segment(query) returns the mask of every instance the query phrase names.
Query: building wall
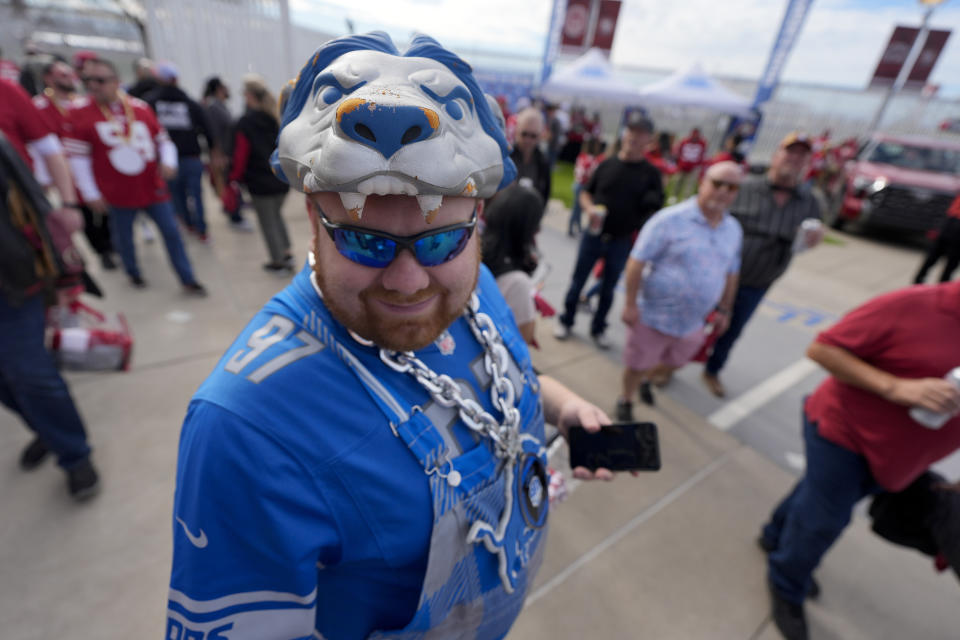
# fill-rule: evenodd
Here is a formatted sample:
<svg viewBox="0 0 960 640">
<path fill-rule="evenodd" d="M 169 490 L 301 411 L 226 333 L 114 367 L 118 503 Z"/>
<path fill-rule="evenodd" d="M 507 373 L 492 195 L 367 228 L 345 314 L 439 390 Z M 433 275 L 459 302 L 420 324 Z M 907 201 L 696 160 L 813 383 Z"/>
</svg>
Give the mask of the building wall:
<svg viewBox="0 0 960 640">
<path fill-rule="evenodd" d="M 275 92 L 298 73 L 300 67 L 318 46 L 335 36 L 293 25 L 291 29 L 291 57 L 294 67 L 286 68 L 284 32 L 280 17 L 280 3 L 276 0 L 150 0 L 144 3 L 147 13 L 147 38 L 152 57 L 159 61 L 170 61 L 179 68 L 181 87 L 191 95 L 200 98 L 206 79 L 217 74 L 232 88 L 231 108 L 236 116 L 242 111 L 241 78 L 248 73 L 257 73 L 264 77 Z"/>
</svg>

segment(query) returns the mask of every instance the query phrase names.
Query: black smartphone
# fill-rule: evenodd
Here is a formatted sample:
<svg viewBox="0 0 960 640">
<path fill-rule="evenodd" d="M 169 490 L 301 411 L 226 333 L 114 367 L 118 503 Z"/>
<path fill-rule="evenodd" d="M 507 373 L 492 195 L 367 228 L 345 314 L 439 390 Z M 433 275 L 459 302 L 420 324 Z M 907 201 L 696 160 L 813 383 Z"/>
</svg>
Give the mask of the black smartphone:
<svg viewBox="0 0 960 640">
<path fill-rule="evenodd" d="M 598 468 L 605 468 L 615 471 L 658 471 L 661 467 L 658 434 L 656 424 L 649 422 L 615 424 L 604 426 L 597 433 L 588 433 L 581 427 L 570 427 L 568 440 L 570 451 L 571 468 L 581 466 L 594 470 Z"/>
</svg>

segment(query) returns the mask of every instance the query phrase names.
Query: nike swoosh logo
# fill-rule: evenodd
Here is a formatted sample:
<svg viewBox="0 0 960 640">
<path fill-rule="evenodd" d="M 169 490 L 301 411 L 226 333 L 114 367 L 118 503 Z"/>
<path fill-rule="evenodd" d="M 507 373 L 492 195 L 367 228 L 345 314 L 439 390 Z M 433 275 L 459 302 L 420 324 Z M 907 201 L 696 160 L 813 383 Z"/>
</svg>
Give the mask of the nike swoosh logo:
<svg viewBox="0 0 960 640">
<path fill-rule="evenodd" d="M 182 527 L 191 544 L 197 548 L 202 549 L 208 545 L 208 539 L 201 527 L 198 537 L 192 534 L 185 522 L 177 516 L 176 520 Z"/>
</svg>

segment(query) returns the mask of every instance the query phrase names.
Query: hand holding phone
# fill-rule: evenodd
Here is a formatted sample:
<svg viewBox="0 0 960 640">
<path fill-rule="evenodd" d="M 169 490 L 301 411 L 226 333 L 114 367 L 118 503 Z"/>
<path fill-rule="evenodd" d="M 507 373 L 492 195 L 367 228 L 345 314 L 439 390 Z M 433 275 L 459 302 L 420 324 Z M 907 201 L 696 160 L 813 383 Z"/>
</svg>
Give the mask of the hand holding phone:
<svg viewBox="0 0 960 640">
<path fill-rule="evenodd" d="M 589 433 L 581 427 L 573 426 L 569 428 L 568 438 L 571 468 L 582 467 L 592 470 L 604 468 L 614 471 L 658 471 L 661 466 L 657 427 L 654 423 L 644 422 L 615 424 L 603 426 L 598 432 Z"/>
</svg>

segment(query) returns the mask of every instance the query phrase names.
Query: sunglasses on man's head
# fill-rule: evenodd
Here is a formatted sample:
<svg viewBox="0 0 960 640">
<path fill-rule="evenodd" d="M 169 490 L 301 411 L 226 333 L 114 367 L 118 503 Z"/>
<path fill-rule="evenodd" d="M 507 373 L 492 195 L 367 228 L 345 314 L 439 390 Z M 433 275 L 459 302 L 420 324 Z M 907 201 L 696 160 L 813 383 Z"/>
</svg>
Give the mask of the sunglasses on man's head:
<svg viewBox="0 0 960 640">
<path fill-rule="evenodd" d="M 112 76 L 84 76 L 81 81 L 85 84 L 104 84 L 110 82 L 115 78 Z"/>
<path fill-rule="evenodd" d="M 711 179 L 711 183 L 715 189 L 725 188 L 731 192 L 737 192 L 741 186 L 737 183 L 731 182 L 714 179 Z"/>
<path fill-rule="evenodd" d="M 326 218 L 323 212 L 317 207 L 318 219 L 334 243 L 339 253 L 351 261 L 368 267 L 385 268 L 394 260 L 400 250 L 407 249 L 413 254 L 421 266 L 430 267 L 446 263 L 457 257 L 466 246 L 477 223 L 477 208 L 475 204 L 470 221 L 445 226 L 437 229 L 410 236 L 400 236 L 356 226 L 335 223 Z"/>
<path fill-rule="evenodd" d="M 538 138 L 539 134 L 538 133 L 528 132 L 520 132 L 520 137 L 525 138 Z"/>
</svg>

